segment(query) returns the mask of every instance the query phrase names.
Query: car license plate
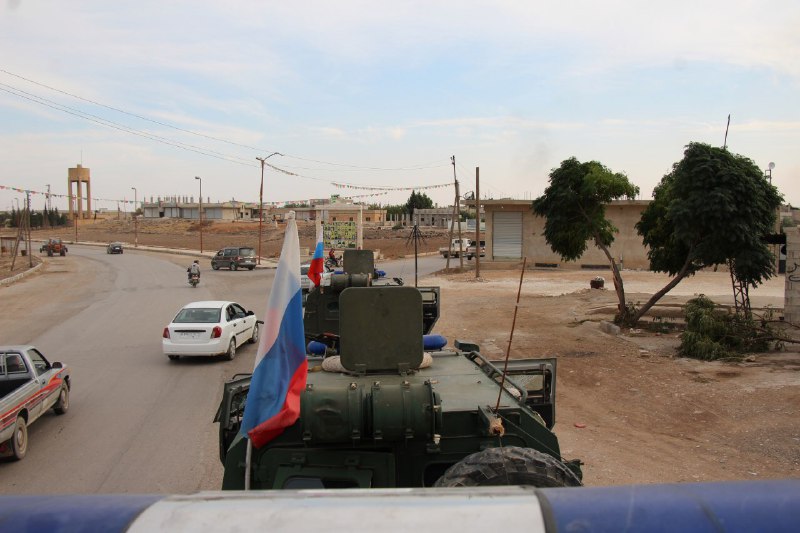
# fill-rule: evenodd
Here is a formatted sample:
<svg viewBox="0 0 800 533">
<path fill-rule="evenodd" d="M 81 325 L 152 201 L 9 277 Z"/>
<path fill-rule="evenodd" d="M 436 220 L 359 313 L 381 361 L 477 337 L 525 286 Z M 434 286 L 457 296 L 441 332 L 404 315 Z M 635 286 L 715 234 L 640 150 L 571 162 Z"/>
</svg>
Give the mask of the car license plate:
<svg viewBox="0 0 800 533">
<path fill-rule="evenodd" d="M 198 332 L 182 332 L 182 337 L 186 339 L 196 339 L 200 337 L 200 333 Z"/>
</svg>

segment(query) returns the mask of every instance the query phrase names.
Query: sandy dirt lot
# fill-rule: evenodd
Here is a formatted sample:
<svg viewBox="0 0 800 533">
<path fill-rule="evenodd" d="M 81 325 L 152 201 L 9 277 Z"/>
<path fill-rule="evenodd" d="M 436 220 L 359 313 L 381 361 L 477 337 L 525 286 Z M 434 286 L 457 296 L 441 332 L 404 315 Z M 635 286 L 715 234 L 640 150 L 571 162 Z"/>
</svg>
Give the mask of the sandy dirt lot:
<svg viewBox="0 0 800 533">
<path fill-rule="evenodd" d="M 557 430 L 564 457 L 583 459 L 586 485 L 758 479 L 800 477 L 800 352 L 790 344 L 786 351 L 758 354 L 746 361 L 708 363 L 677 357 L 678 333 L 654 333 L 645 328 L 611 335 L 601 332 L 599 321 L 610 320 L 616 300 L 613 290 L 587 288 L 597 272 L 529 270 L 525 273 L 510 353 L 511 358 L 558 357 Z M 442 287 L 442 317 L 435 330 L 449 338 L 478 342 L 483 353 L 496 360 L 506 356 L 520 275 L 519 271 L 482 270 L 480 279 L 470 270 L 436 275 L 424 282 Z M 704 293 L 720 304 L 732 304 L 729 274 L 706 272 L 684 281 L 671 292 L 646 321 L 669 325 L 680 323 L 679 305 L 696 294 Z M 199 240 L 196 224 L 172 222 L 141 225 L 138 243 L 197 249 Z M 211 224 L 203 229 L 206 250 L 239 243 L 255 246 L 258 233 L 257 223 Z M 380 249 L 386 258 L 413 253 L 407 230 L 368 230 L 364 247 Z M 665 275 L 627 270 L 623 274 L 629 301 L 643 301 L 667 282 Z M 127 221 L 112 221 L 80 228 L 81 240 L 133 242 L 133 225 Z M 783 277 L 771 280 L 750 294 L 754 307 L 771 307 L 780 313 L 783 303 Z M 265 256 L 277 256 L 283 231 L 268 227 L 262 245 Z M 433 251 L 447 242 L 447 232 L 429 232 L 420 251 Z M 301 246 L 313 246 L 313 226 L 301 228 Z M 59 234 L 40 231 L 33 239 Z M 60 233 L 67 240 L 72 229 Z"/>
</svg>

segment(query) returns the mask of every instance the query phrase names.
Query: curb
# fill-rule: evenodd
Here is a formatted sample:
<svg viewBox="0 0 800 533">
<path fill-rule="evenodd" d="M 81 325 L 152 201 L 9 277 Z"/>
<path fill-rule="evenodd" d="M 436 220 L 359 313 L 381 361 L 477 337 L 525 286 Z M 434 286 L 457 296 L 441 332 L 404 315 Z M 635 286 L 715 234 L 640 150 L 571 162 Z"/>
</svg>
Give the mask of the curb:
<svg viewBox="0 0 800 533">
<path fill-rule="evenodd" d="M 16 275 L 11 277 L 0 280 L 0 286 L 4 286 L 12 284 L 17 281 L 27 276 L 36 272 L 41 269 L 44 263 L 41 262 L 31 268 Z"/>
<path fill-rule="evenodd" d="M 201 253 L 198 251 L 166 248 L 150 246 L 143 246 L 135 247 L 126 245 L 125 250 L 144 251 L 196 257 L 211 260 L 214 254 Z M 256 269 L 277 269 L 277 263 L 271 260 L 267 260 L 262 257 L 262 264 L 256 266 Z M 108 243 L 102 243 L 86 241 L 81 241 L 77 242 L 71 241 L 65 241 L 72 245 L 82 245 L 98 247 L 106 247 Z"/>
</svg>

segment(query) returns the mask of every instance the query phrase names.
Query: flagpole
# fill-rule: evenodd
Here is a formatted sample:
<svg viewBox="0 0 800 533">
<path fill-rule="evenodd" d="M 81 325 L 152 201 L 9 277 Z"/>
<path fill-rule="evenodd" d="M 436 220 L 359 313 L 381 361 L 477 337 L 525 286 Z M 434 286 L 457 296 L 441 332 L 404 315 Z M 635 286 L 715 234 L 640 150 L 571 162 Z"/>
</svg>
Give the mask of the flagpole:
<svg viewBox="0 0 800 533">
<path fill-rule="evenodd" d="M 251 467 L 252 445 L 252 441 L 247 437 L 246 459 L 245 470 L 244 489 L 245 491 L 250 490 L 250 473 Z"/>
</svg>

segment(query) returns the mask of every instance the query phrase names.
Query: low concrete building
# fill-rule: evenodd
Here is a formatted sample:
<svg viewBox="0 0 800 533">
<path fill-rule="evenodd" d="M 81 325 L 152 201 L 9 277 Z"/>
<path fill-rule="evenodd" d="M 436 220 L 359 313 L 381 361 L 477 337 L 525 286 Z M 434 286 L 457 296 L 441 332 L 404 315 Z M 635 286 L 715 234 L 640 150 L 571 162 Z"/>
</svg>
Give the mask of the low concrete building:
<svg viewBox="0 0 800 533">
<path fill-rule="evenodd" d="M 530 200 L 481 200 L 481 206 L 485 210 L 486 224 L 486 257 L 481 263 L 491 267 L 493 262 L 497 266 L 520 261 L 526 256 L 529 267 L 576 268 L 609 268 L 608 261 L 604 253 L 591 243 L 581 258 L 573 262 L 564 262 L 560 256 L 551 250 L 544 237 L 544 219 L 533 213 Z M 648 269 L 649 265 L 645 245 L 634 227 L 650 200 L 624 200 L 613 202 L 606 207 L 606 216 L 619 231 L 610 249 L 611 254 L 623 268 L 634 269 Z"/>
<path fill-rule="evenodd" d="M 165 199 L 159 199 L 153 202 L 143 202 L 143 215 L 144 219 L 165 218 L 176 218 L 192 220 L 200 219 L 200 203 L 191 198 L 172 197 Z M 258 204 L 234 201 L 213 203 L 209 202 L 202 202 L 203 220 L 219 220 L 228 221 L 257 219 L 258 213 Z"/>
</svg>

